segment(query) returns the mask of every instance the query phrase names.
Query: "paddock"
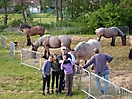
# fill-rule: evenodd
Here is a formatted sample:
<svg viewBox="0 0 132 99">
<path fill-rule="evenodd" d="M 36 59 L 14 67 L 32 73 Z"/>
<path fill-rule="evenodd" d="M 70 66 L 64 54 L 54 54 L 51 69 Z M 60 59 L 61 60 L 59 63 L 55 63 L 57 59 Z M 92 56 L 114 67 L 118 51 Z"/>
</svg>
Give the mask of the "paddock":
<svg viewBox="0 0 132 99">
<path fill-rule="evenodd" d="M 124 47 L 120 45 L 120 38 L 117 38 L 117 42 L 115 47 L 113 47 L 109 46 L 109 44 L 110 40 L 107 40 L 104 38 L 103 37 L 101 42 L 103 42 L 102 45 L 102 53 L 107 53 L 113 56 L 114 56 L 114 62 L 113 62 L 110 64 L 109 65 L 111 71 L 110 74 L 110 78 L 109 80 L 119 86 L 122 86 L 130 90 L 132 90 L 131 85 L 131 83 L 128 83 L 132 80 L 130 78 L 129 80 L 131 73 L 132 75 L 131 68 L 131 62 L 128 58 L 127 56 L 128 52 L 127 48 L 128 50 L 130 47 L 129 41 L 128 43 L 127 41 L 127 46 Z M 91 36 L 84 36 L 86 37 L 80 36 L 69 36 L 73 39 L 74 44 L 71 45 L 71 48 L 74 48 L 76 44 L 80 41 L 86 40 L 84 41 L 86 41 L 91 38 L 96 38 L 96 35 L 95 37 Z M 19 46 L 16 46 L 16 50 L 20 50 L 21 47 L 26 48 L 30 50 L 30 47 L 25 46 L 25 44 L 18 42 L 19 44 Z M 57 49 L 49 49 L 51 50 L 51 54 L 55 53 L 60 54 L 60 50 L 59 48 Z M 43 53 L 43 48 L 40 47 L 38 51 L 41 53 L 42 51 Z M 17 53 L 15 54 L 18 59 L 19 59 L 19 53 Z M 8 43 L 7 42 L 7 47 L 9 47 Z M 44 61 L 43 59 L 42 64 Z M 34 41 L 36 40 L 34 39 L 33 39 Z M 9 41 L 10 40 L 6 41 L 9 42 Z M 127 40 L 128 42 L 128 37 Z M 125 77 L 126 79 L 123 78 Z M 119 52 L 120 50 L 120 54 Z M 94 72 L 93 70 L 92 72 Z M 127 75 L 126 73 L 127 71 Z M 7 37 L 8 39 L 8 36 Z M 12 40 L 13 42 L 13 39 Z M 82 64 L 83 66 L 83 63 Z"/>
</svg>

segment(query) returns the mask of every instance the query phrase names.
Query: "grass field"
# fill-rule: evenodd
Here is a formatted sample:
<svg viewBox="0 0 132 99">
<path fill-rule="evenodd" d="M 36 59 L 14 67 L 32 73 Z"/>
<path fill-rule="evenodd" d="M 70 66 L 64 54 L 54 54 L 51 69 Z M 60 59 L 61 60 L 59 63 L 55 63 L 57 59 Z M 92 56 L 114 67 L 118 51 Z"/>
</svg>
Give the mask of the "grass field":
<svg viewBox="0 0 132 99">
<path fill-rule="evenodd" d="M 31 15 L 26 18 L 33 18 L 35 22 L 36 21 L 42 23 L 47 23 L 56 22 L 56 17 L 51 15 L 45 14 L 29 14 Z M 15 19 L 23 19 L 23 18 L 22 14 L 10 14 L 8 15 L 9 17 L 8 24 Z M 1 14 L 0 17 L 1 20 L 4 15 L 2 14 Z"/>
<path fill-rule="evenodd" d="M 79 90 L 75 87 L 73 87 L 73 96 L 71 97 L 66 97 L 64 91 L 63 94 L 46 96 L 44 98 L 41 94 L 41 84 L 42 86 L 41 72 L 40 72 L 37 74 L 36 75 L 37 70 L 30 67 L 24 66 L 20 66 L 20 54 L 19 52 L 21 47 L 27 48 L 26 43 L 26 39 L 24 35 L 19 33 L 11 33 L 13 34 L 7 33 L 2 33 L 0 34 L 6 36 L 7 40 L 7 47 L 6 49 L 1 46 L 0 47 L 0 62 L 1 66 L 0 73 L 0 99 L 50 99 L 48 98 L 55 99 L 84 99 L 88 96 L 87 95 Z M 115 44 L 117 45 L 114 47 L 110 46 L 110 43 L 111 39 L 107 39 L 103 38 L 101 39 L 102 49 L 102 53 L 107 53 L 113 56 L 114 58 L 114 60 L 109 64 L 110 68 L 115 68 L 114 72 L 115 70 L 116 72 L 116 68 L 120 68 L 124 70 L 132 70 L 131 64 L 131 60 L 129 60 L 127 56 L 128 56 L 130 46 L 128 41 L 129 37 L 128 35 L 127 40 L 127 46 L 121 46 L 121 42 L 120 38 L 117 38 Z M 96 38 L 96 35 L 68 35 L 73 39 L 71 47 L 74 48 L 77 43 L 81 41 L 86 41 L 90 38 Z M 10 54 L 9 53 L 9 42 L 12 41 L 18 41 L 18 45 L 16 48 L 16 56 L 14 57 Z M 40 36 L 33 36 L 35 37 L 31 37 L 32 41 L 34 42 Z"/>
</svg>

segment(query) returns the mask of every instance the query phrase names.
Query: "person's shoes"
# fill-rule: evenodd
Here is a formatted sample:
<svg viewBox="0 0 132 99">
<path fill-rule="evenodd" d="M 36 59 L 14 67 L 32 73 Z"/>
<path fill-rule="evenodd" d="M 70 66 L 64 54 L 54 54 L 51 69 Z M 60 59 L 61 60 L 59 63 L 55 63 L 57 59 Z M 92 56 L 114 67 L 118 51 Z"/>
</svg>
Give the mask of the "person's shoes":
<svg viewBox="0 0 132 99">
<path fill-rule="evenodd" d="M 101 90 L 102 94 L 104 94 L 104 92 L 105 91 Z"/>
<path fill-rule="evenodd" d="M 56 90 L 56 94 L 58 94 L 58 90 Z"/>
<path fill-rule="evenodd" d="M 45 96 L 45 94 L 46 93 L 42 92 L 42 95 Z"/>
<path fill-rule="evenodd" d="M 49 95 L 51 95 L 51 93 L 49 92 L 46 93 Z"/>
<path fill-rule="evenodd" d="M 59 90 L 58 93 L 61 94 L 61 90 Z"/>
<path fill-rule="evenodd" d="M 66 98 L 68 96 L 67 92 L 66 94 Z"/>
<path fill-rule="evenodd" d="M 54 92 L 55 91 L 51 90 L 51 93 L 54 94 Z"/>
<path fill-rule="evenodd" d="M 69 96 L 72 96 L 72 94 L 69 94 Z"/>
</svg>

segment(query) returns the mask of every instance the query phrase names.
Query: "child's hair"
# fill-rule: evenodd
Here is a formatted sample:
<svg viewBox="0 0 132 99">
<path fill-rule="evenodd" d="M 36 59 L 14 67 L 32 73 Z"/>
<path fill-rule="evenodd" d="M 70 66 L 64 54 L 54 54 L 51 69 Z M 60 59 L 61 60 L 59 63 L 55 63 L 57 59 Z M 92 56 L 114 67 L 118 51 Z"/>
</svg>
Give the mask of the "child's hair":
<svg viewBox="0 0 132 99">
<path fill-rule="evenodd" d="M 53 54 L 53 56 L 57 56 L 57 54 Z"/>
<path fill-rule="evenodd" d="M 53 55 L 51 53 L 48 57 L 48 58 L 51 57 L 53 58 Z"/>
</svg>

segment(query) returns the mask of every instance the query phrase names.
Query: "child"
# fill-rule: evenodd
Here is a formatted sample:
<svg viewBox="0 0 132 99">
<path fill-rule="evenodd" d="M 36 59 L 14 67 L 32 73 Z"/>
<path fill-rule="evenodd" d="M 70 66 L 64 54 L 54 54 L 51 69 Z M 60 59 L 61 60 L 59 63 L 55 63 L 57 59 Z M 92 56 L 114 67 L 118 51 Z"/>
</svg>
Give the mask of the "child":
<svg viewBox="0 0 132 99">
<path fill-rule="evenodd" d="M 73 76 L 73 67 L 74 63 L 70 58 L 66 59 L 67 58 L 65 53 L 63 56 L 63 61 L 61 65 L 61 70 L 64 70 L 65 76 L 65 80 L 66 92 L 66 96 L 69 96 L 67 95 L 72 96 L 72 90 Z"/>
<path fill-rule="evenodd" d="M 59 74 L 60 66 L 59 62 L 57 58 L 57 54 L 54 54 L 53 57 L 52 72 L 52 90 L 51 90 L 53 95 L 54 91 L 53 92 L 54 87 L 54 83 L 56 77 L 56 92 L 58 95 L 58 84 Z"/>
<path fill-rule="evenodd" d="M 45 61 L 42 68 L 42 77 L 43 81 L 42 90 L 42 95 L 45 95 L 45 91 L 44 93 L 46 84 L 47 82 L 47 94 L 50 94 L 49 90 L 50 86 L 50 72 L 52 65 L 53 55 L 49 55 L 48 60 Z"/>
</svg>

